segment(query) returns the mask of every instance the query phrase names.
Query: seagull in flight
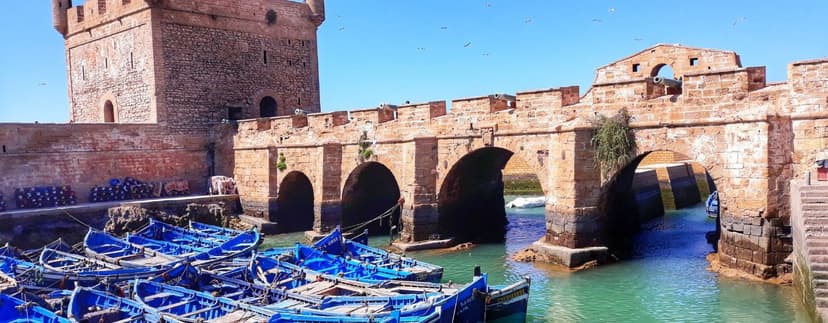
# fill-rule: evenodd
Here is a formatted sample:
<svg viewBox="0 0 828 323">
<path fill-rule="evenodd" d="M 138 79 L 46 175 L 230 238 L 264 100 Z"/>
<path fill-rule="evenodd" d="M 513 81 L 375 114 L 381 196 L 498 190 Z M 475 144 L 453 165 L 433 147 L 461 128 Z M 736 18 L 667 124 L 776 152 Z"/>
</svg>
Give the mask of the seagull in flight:
<svg viewBox="0 0 828 323">
<path fill-rule="evenodd" d="M 593 17 L 592 22 L 599 23 L 603 22 L 601 21 L 603 20 L 598 18 L 594 18 Z"/>
<path fill-rule="evenodd" d="M 736 27 L 737 24 L 747 21 L 747 18 L 745 17 L 740 17 L 736 19 L 735 19 L 733 23 L 732 24 L 733 27 Z"/>
<path fill-rule="evenodd" d="M 466 48 L 470 47 L 472 43 L 473 42 L 468 42 L 462 47 Z"/>
</svg>

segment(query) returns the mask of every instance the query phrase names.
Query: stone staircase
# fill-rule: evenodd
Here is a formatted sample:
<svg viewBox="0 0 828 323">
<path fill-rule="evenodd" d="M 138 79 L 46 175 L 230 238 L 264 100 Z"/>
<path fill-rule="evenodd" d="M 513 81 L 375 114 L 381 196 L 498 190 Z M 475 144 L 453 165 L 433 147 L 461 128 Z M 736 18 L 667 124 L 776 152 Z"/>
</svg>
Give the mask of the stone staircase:
<svg viewBox="0 0 828 323">
<path fill-rule="evenodd" d="M 794 244 L 800 244 L 798 251 L 800 256 L 806 259 L 805 264 L 810 270 L 810 277 L 802 277 L 805 288 L 809 287 L 810 291 L 804 291 L 806 294 L 812 292 L 814 305 L 816 313 L 823 322 L 828 322 L 828 185 L 799 186 L 799 201 L 793 201 L 792 206 L 793 213 L 800 213 L 795 215 L 793 220 L 799 228 L 795 228 L 795 240 L 799 240 Z M 798 204 L 798 212 L 794 208 Z"/>
</svg>

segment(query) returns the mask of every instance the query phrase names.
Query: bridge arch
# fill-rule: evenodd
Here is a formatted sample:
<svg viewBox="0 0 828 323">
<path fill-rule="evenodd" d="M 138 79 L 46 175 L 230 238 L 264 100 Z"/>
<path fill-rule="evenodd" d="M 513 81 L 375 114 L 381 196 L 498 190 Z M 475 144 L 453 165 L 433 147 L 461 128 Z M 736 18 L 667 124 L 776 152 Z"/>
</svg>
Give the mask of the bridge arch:
<svg viewBox="0 0 828 323">
<path fill-rule="evenodd" d="M 293 232 L 304 231 L 312 229 L 314 222 L 314 194 L 312 182 L 303 172 L 297 171 L 292 171 L 285 175 L 278 187 L 277 202 L 279 212 L 275 212 L 275 219 L 272 214 L 270 221 L 277 223 L 279 232 Z"/>
<path fill-rule="evenodd" d="M 508 162 L 517 154 L 511 150 L 499 147 L 483 147 L 472 151 L 464 155 L 457 160 L 442 179 L 438 193 L 438 231 L 442 237 L 454 237 L 456 242 L 502 242 L 505 238 L 508 222 L 505 209 L 503 171 Z M 537 175 L 532 164 L 527 162 L 532 170 Z"/>
<path fill-rule="evenodd" d="M 710 193 L 717 190 L 714 178 L 705 166 L 684 154 L 668 150 L 652 150 L 640 154 L 619 171 L 601 187 L 601 194 L 599 207 L 605 216 L 604 237 L 606 245 L 615 256 L 621 258 L 632 257 L 635 237 L 641 229 L 641 225 L 650 220 L 664 215 L 664 209 L 680 209 L 705 201 Z M 711 231 L 706 236 L 709 243 L 713 245 L 713 250 L 717 249 L 721 230 L 720 215 L 710 227 Z M 674 156 L 672 160 L 659 157 L 666 154 Z M 719 205 L 720 209 L 727 208 L 720 199 Z"/>
<path fill-rule="evenodd" d="M 392 171 L 380 162 L 371 161 L 362 163 L 353 169 L 344 183 L 341 204 L 343 229 L 355 226 L 370 220 L 385 212 L 398 203 L 401 193 L 398 183 Z M 399 224 L 400 211 L 396 210 L 389 219 L 374 222 L 366 226 L 370 234 L 387 234 L 392 226 Z"/>
</svg>

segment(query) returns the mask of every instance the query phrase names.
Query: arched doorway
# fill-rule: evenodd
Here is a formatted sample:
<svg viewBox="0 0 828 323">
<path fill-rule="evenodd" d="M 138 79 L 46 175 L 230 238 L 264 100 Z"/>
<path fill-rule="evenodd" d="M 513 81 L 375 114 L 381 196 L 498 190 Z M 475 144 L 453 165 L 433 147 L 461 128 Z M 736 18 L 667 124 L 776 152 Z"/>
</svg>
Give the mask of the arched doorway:
<svg viewBox="0 0 828 323">
<path fill-rule="evenodd" d="M 285 176 L 279 187 L 277 199 L 278 209 L 275 216 L 271 221 L 277 223 L 279 232 L 293 232 L 304 231 L 312 229 L 314 221 L 314 202 L 313 189 L 310 179 L 304 174 L 297 171 L 292 171 Z"/>
<path fill-rule="evenodd" d="M 708 219 L 703 204 L 716 188 L 712 178 L 703 166 L 685 156 L 669 151 L 651 151 L 638 156 L 616 173 L 614 177 L 602 187 L 601 209 L 605 216 L 605 242 L 612 254 L 621 259 L 636 257 L 640 241 L 637 236 L 645 228 L 658 231 L 663 235 L 665 231 L 693 231 L 694 239 L 706 239 L 714 251 L 718 245 L 719 217 Z M 658 221 L 665 216 L 684 216 L 692 219 L 679 221 Z M 688 235 L 678 232 L 675 236 L 680 236 L 686 240 Z M 668 250 L 668 246 L 659 247 Z"/>
<path fill-rule="evenodd" d="M 439 227 L 440 234 L 444 237 L 454 237 L 456 242 L 504 242 L 508 222 L 504 206 L 504 183 L 502 177 L 502 170 L 510 159 L 513 153 L 505 149 L 493 147 L 486 147 L 474 151 L 461 158 L 451 169 L 441 185 L 438 197 Z"/>
<path fill-rule="evenodd" d="M 109 100 L 107 100 L 104 105 L 104 122 L 107 123 L 114 123 L 116 118 L 114 107 L 113 103 Z"/>
<path fill-rule="evenodd" d="M 371 220 L 382 214 L 397 204 L 400 197 L 400 191 L 396 180 L 392 172 L 383 164 L 376 162 L 365 162 L 356 167 L 351 173 L 345 183 L 342 196 L 342 226 L 346 229 L 353 227 Z M 374 222 L 364 227 L 372 234 L 386 234 L 390 232 L 391 225 L 398 225 L 400 213 L 397 209 L 391 217 L 392 218 Z"/>
<path fill-rule="evenodd" d="M 274 98 L 269 96 L 266 96 L 260 100 L 260 117 L 265 118 L 273 117 L 277 116 L 277 110 L 278 106 L 277 102 Z"/>
</svg>

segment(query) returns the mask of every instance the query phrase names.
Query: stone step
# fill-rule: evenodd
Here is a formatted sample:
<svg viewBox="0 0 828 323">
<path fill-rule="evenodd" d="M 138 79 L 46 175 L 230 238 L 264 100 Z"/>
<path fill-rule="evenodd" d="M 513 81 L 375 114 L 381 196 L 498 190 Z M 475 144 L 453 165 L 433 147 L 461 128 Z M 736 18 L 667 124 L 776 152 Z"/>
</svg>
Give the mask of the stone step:
<svg viewBox="0 0 828 323">
<path fill-rule="evenodd" d="M 828 280 L 824 279 L 814 279 L 813 278 L 812 283 L 813 288 L 828 288 Z"/>
<path fill-rule="evenodd" d="M 804 211 L 802 215 L 802 218 L 817 218 L 828 217 L 828 210 L 807 210 L 809 211 Z"/>
<path fill-rule="evenodd" d="M 820 197 L 810 196 L 808 197 L 802 197 L 801 202 L 803 205 L 814 204 L 828 204 L 828 198 L 824 197 Z"/>
<path fill-rule="evenodd" d="M 800 192 L 828 192 L 828 185 L 823 185 L 817 184 L 815 185 L 805 185 L 800 187 Z"/>
<path fill-rule="evenodd" d="M 260 233 L 265 234 L 274 234 L 278 232 L 277 224 L 266 220 L 261 218 L 245 215 L 243 214 L 239 216 L 241 221 L 254 226 L 258 229 Z"/>
<path fill-rule="evenodd" d="M 827 300 L 828 300 L 828 288 L 816 287 L 815 285 L 813 289 L 814 290 L 814 294 L 815 298 L 823 298 Z"/>
<path fill-rule="evenodd" d="M 807 238 L 805 243 L 808 248 L 828 248 L 828 239 L 821 239 L 818 237 L 811 237 Z"/>
<path fill-rule="evenodd" d="M 806 227 L 811 226 L 815 226 L 828 225 L 828 217 L 807 217 L 803 219 L 803 223 L 804 223 Z"/>
<path fill-rule="evenodd" d="M 828 279 L 828 271 L 821 270 L 817 270 L 813 268 L 813 264 L 811 267 L 812 277 L 814 279 L 818 279 L 823 280 Z"/>
<path fill-rule="evenodd" d="M 824 198 L 828 198 L 828 191 L 806 191 L 800 193 L 800 197 L 804 199 L 805 198 L 818 198 L 822 197 Z"/>
<path fill-rule="evenodd" d="M 808 256 L 824 255 L 828 255 L 828 248 L 809 248 L 808 251 Z"/>
<path fill-rule="evenodd" d="M 813 203 L 811 204 L 805 204 L 801 205 L 802 211 L 821 211 L 828 210 L 828 204 L 818 203 Z"/>
<path fill-rule="evenodd" d="M 808 260 L 810 264 L 823 264 L 828 265 L 828 255 L 808 255 Z"/>
<path fill-rule="evenodd" d="M 817 308 L 828 309 L 828 297 L 824 296 L 815 296 L 815 304 Z"/>
</svg>

